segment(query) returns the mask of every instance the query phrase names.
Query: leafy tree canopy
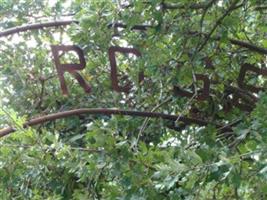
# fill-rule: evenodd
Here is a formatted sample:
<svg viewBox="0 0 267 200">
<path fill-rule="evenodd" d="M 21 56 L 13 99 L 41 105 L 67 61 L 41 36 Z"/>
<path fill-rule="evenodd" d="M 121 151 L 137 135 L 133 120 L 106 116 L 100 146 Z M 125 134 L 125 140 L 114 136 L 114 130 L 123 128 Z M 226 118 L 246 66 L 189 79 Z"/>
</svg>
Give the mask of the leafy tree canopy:
<svg viewBox="0 0 267 200">
<path fill-rule="evenodd" d="M 267 199 L 267 162 L 265 157 L 267 152 L 267 95 L 264 90 L 266 86 L 267 22 L 267 5 L 265 0 L 152 0 L 148 1 L 134 0 L 90 0 L 57 1 L 45 0 L 1 0 L 0 5 L 0 128 L 13 127 L 16 131 L 0 139 L 0 199 L 7 199 L 189 199 Z M 91 93 L 85 93 L 83 89 L 69 73 L 64 74 L 69 93 L 68 97 L 62 94 L 50 45 L 78 45 L 83 51 L 87 66 L 79 72 L 92 88 Z M 176 121 L 157 118 L 146 118 L 120 115 L 82 114 L 43 123 L 31 127 L 23 125 L 30 119 L 79 108 L 110 108 L 124 110 L 155 112 L 176 115 Z M 134 48 L 141 52 L 141 56 L 127 55 L 116 53 L 119 82 L 120 86 L 132 82 L 130 92 L 115 92 L 111 86 L 111 71 L 108 51 L 111 46 Z M 32 24 L 41 24 L 49 22 L 58 22 L 68 20 L 68 25 L 49 27 L 30 28 Z M 210 81 L 209 96 L 203 99 L 199 99 L 205 85 L 201 79 L 202 74 Z M 61 56 L 61 62 L 74 63 L 79 59 L 75 53 L 69 52 Z M 186 124 L 181 121 L 182 116 L 208 122 L 205 126 L 192 123 Z M 242 66 L 248 66 L 262 71 L 262 75 L 252 71 L 245 73 L 244 80 L 240 80 Z M 187 97 L 173 93 L 176 89 L 193 93 Z M 140 82 L 137 75 L 143 70 L 144 80 Z M 23 26 L 25 30 L 18 33 L 18 29 L 13 28 Z M 257 87 L 256 91 L 251 86 Z"/>
</svg>

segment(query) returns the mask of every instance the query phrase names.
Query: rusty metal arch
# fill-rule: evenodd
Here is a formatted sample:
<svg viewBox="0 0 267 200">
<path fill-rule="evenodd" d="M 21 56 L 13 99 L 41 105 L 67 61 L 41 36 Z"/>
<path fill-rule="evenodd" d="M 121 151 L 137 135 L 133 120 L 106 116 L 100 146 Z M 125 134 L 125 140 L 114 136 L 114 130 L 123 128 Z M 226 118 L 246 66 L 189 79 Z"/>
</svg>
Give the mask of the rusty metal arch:
<svg viewBox="0 0 267 200">
<path fill-rule="evenodd" d="M 74 20 L 62 20 L 60 21 L 56 21 L 40 23 L 28 24 L 11 28 L 0 32 L 0 37 L 5 37 L 16 33 L 25 32 L 30 30 L 34 30 L 46 28 L 53 27 L 64 26 L 69 25 L 73 23 L 78 23 L 78 21 Z"/>
<path fill-rule="evenodd" d="M 57 119 L 60 119 L 72 116 L 82 115 L 86 114 L 90 114 L 113 115 L 124 115 L 138 117 L 159 118 L 167 120 L 175 121 L 177 120 L 187 125 L 192 124 L 196 124 L 200 126 L 205 126 L 209 124 L 213 124 L 214 125 L 222 131 L 230 131 L 232 127 L 217 124 L 199 119 L 184 117 L 185 116 L 167 114 L 155 112 L 130 111 L 130 110 L 111 109 L 107 108 L 79 108 L 81 109 L 77 109 L 50 114 L 32 119 L 23 124 L 24 129 L 25 128 L 40 124 L 42 124 L 49 121 L 53 121 Z M 9 134 L 16 131 L 16 129 L 12 127 L 8 127 L 1 130 L 0 131 L 0 138 Z"/>
<path fill-rule="evenodd" d="M 174 115 L 165 114 L 161 113 L 149 112 L 133 111 L 123 110 L 104 108 L 91 108 L 93 109 L 86 108 L 77 109 L 68 111 L 51 114 L 44 116 L 35 118 L 30 120 L 23 125 L 25 127 L 33 126 L 39 124 L 45 123 L 45 122 L 72 116 L 84 114 L 92 114 L 113 115 L 111 114 L 120 115 L 125 115 L 141 117 L 160 118 L 174 121 L 178 120 L 186 124 L 197 124 L 201 126 L 204 126 L 208 124 L 213 124 L 217 127 L 224 130 L 232 130 L 229 126 L 225 125 L 225 126 L 212 123 L 203 120 Z M 80 23 L 75 20 L 66 20 L 64 21 L 59 21 L 47 22 L 43 23 L 29 24 L 8 29 L 0 32 L 0 37 L 5 37 L 13 34 L 27 31 L 52 27 L 64 26 L 69 25 L 73 23 Z M 249 50 L 262 54 L 267 54 L 267 48 L 259 47 L 249 43 L 242 41 L 229 38 L 231 44 L 240 46 Z M 10 127 L 0 130 L 0 137 L 7 135 L 15 131 L 15 128 Z M 155 28 L 150 26 L 142 25 L 137 25 L 130 28 L 133 30 L 145 31 L 149 28 Z M 118 23 L 106 25 L 110 28 L 127 28 L 127 25 Z M 220 38 L 218 37 L 214 40 L 219 40 Z M 194 34 L 199 34 L 197 33 L 191 33 Z"/>
<path fill-rule="evenodd" d="M 80 23 L 76 20 L 59 20 L 61 21 L 56 21 L 40 23 L 28 24 L 16 27 L 11 28 L 0 32 L 0 38 L 3 37 L 17 33 L 33 30 L 45 28 L 63 26 L 69 25 L 73 23 L 79 24 L 77 23 Z M 230 43 L 234 45 L 236 45 L 261 54 L 267 54 L 267 48 L 257 46 L 248 42 L 235 39 L 229 38 Z M 131 28 L 133 30 L 141 30 L 145 31 L 149 28 L 156 28 L 148 25 L 136 25 Z M 128 26 L 127 25 L 120 23 L 111 23 L 107 25 L 110 28 L 114 27 L 117 28 L 125 28 Z M 193 36 L 201 34 L 206 37 L 205 33 L 193 32 L 187 33 L 193 37 Z M 215 40 L 220 40 L 221 38 L 216 36 Z"/>
</svg>

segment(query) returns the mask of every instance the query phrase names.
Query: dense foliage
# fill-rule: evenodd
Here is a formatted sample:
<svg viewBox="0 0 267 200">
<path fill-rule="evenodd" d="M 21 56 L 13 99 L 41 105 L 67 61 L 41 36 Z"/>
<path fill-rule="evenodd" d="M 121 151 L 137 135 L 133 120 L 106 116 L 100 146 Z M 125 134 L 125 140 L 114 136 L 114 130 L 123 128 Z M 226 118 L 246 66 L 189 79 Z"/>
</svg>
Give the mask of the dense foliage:
<svg viewBox="0 0 267 200">
<path fill-rule="evenodd" d="M 30 0 L 1 0 L 0 5 L 1 31 L 22 25 L 70 18 L 79 21 L 68 26 L 33 30 L 0 38 L 0 129 L 8 125 L 16 127 L 17 131 L 0 139 L 0 199 L 165 199 L 267 199 L 267 113 L 267 95 L 263 89 L 257 94 L 253 94 L 258 99 L 252 111 L 245 111 L 231 104 L 231 96 L 227 96 L 225 91 L 230 87 L 239 89 L 237 81 L 242 64 L 249 63 L 259 68 L 266 68 L 267 28 L 267 5 L 265 0 L 153 0 L 149 1 L 133 0 L 129 1 L 101 0 L 52 1 Z M 23 128 L 23 123 L 29 119 L 48 114 L 82 107 L 87 108 L 117 108 L 126 110 L 153 111 L 203 119 L 212 123 L 204 128 L 194 124 L 184 126 L 180 121 L 173 123 L 167 120 L 115 115 L 110 116 L 96 115 L 80 115 L 45 123 L 38 126 Z M 83 49 L 87 63 L 82 75 L 92 87 L 92 92 L 87 95 L 70 75 L 65 74 L 70 96 L 62 95 L 50 48 L 52 44 L 74 44 Z M 142 57 L 127 56 L 120 54 L 116 56 L 121 76 L 126 73 L 133 86 L 129 93 L 118 93 L 111 89 L 110 66 L 107 52 L 110 46 L 135 47 L 141 52 Z M 176 96 L 172 93 L 174 84 L 195 92 L 202 86 L 196 79 L 196 74 L 206 74 L 211 81 L 210 98 L 204 101 L 198 101 L 195 94 L 192 98 Z M 251 73 L 245 77 L 248 84 L 266 87 L 266 77 Z M 232 131 L 222 132 L 215 124 L 233 124 Z M 66 62 L 73 62 L 78 59 L 74 55 L 67 54 L 61 57 Z M 138 71 L 144 71 L 145 78 L 143 82 L 138 83 Z M 134 25 L 148 25 L 147 30 L 133 30 Z M 233 39 L 249 43 L 250 47 L 234 44 Z M 127 25 L 123 28 L 115 27 L 118 23 Z M 256 102 L 249 99 L 246 103 L 252 105 Z"/>
</svg>

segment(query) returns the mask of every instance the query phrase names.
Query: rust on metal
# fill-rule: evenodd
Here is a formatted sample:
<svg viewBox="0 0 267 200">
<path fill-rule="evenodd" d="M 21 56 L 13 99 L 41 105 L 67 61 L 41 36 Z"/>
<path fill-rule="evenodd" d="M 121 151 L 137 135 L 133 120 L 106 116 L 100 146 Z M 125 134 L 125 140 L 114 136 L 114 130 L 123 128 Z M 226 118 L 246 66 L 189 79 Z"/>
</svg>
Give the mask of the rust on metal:
<svg viewBox="0 0 267 200">
<path fill-rule="evenodd" d="M 11 28 L 0 32 L 0 37 L 5 37 L 13 34 L 31 30 L 41 29 L 45 28 L 63 26 L 69 25 L 73 23 L 80 23 L 76 20 L 65 20 L 61 21 L 56 21 L 40 23 L 32 24 L 27 24 L 22 26 L 16 27 Z M 229 39 L 230 43 L 234 45 L 237 45 L 241 47 L 249 49 L 250 51 L 254 51 L 261 54 L 267 54 L 267 49 L 263 47 L 261 47 L 242 41 L 230 38 Z M 136 30 L 145 31 L 149 28 L 156 28 L 156 26 L 146 25 L 135 25 L 131 27 L 131 30 Z M 122 23 L 112 23 L 107 25 L 110 28 L 114 27 L 115 28 L 127 28 L 127 25 Z M 207 36 L 206 35 L 208 34 L 192 31 L 188 32 L 189 35 L 197 35 L 195 34 Z M 220 37 L 214 37 L 215 40 L 219 40 L 222 38 Z"/>
<path fill-rule="evenodd" d="M 203 81 L 203 88 L 198 90 L 198 95 L 197 93 L 196 99 L 200 101 L 207 100 L 209 98 L 210 82 L 210 81 L 207 75 L 199 74 L 195 74 L 196 80 L 200 80 Z M 194 96 L 194 92 L 191 92 L 187 91 L 176 85 L 175 87 L 174 85 L 174 94 L 179 96 L 191 98 Z"/>
<path fill-rule="evenodd" d="M 178 115 L 173 115 L 161 113 L 153 112 L 138 111 L 122 110 L 118 109 L 100 108 L 80 108 L 82 109 L 77 109 L 66 111 L 56 113 L 43 116 L 32 119 L 22 125 L 25 128 L 32 126 L 45 123 L 46 122 L 73 116 L 85 114 L 92 114 L 113 115 L 126 115 L 131 116 L 142 117 L 159 118 L 167 120 L 176 121 L 177 119 L 184 124 L 188 125 L 193 124 L 195 124 L 201 126 L 205 126 L 209 124 L 213 124 L 214 125 L 218 128 L 220 128 L 224 131 L 231 130 L 231 127 L 225 126 L 223 126 L 219 124 L 215 124 L 211 122 L 199 119 L 191 118 L 186 117 Z M 0 137 L 2 137 L 16 131 L 16 129 L 12 127 L 8 127 L 1 130 L 0 131 Z"/>
<path fill-rule="evenodd" d="M 19 26 L 8 29 L 1 32 L 0 33 L 0 37 L 5 37 L 13 34 L 27 31 L 32 30 L 37 30 L 45 28 L 54 27 L 70 25 L 70 24 L 75 23 L 77 24 L 79 22 L 76 20 L 62 20 L 60 21 L 56 21 L 40 23 L 30 24 Z"/>
<path fill-rule="evenodd" d="M 112 86 L 113 90 L 114 90 L 118 92 L 123 92 L 128 93 L 131 88 L 131 82 L 126 83 L 126 85 L 122 86 L 119 85 L 118 72 L 116 58 L 116 52 L 117 52 L 125 54 L 133 54 L 139 57 L 141 56 L 141 55 L 140 51 L 135 48 L 129 48 L 114 46 L 113 46 L 109 48 L 108 53 L 110 62 L 111 70 L 111 78 Z M 144 79 L 144 74 L 143 72 L 139 72 L 138 76 L 139 80 L 139 82 L 142 82 Z M 126 75 L 121 79 L 126 79 L 129 77 Z"/>
<path fill-rule="evenodd" d="M 231 86 L 227 86 L 225 89 L 225 96 L 224 98 L 226 102 L 224 106 L 224 111 L 227 112 L 231 110 L 234 106 L 240 109 L 241 110 L 250 112 L 251 111 L 252 111 L 255 106 L 256 101 L 257 103 L 258 98 L 256 97 L 248 91 L 243 89 Z M 232 98 L 229 97 L 232 96 Z"/>
<path fill-rule="evenodd" d="M 64 75 L 65 72 L 68 72 L 75 78 L 86 93 L 90 93 L 91 89 L 90 85 L 89 85 L 77 71 L 85 68 L 86 64 L 83 52 L 79 47 L 72 45 L 52 45 L 51 48 L 52 48 L 52 52 L 58 75 L 60 81 L 61 89 L 64 95 L 68 95 L 68 91 L 65 80 Z M 62 64 L 60 61 L 60 57 L 59 53 L 61 50 L 64 54 L 65 53 L 69 51 L 73 51 L 76 52 L 79 57 L 79 62 L 81 63 L 70 63 Z"/>
<path fill-rule="evenodd" d="M 243 41 L 235 39 L 229 38 L 230 43 L 234 45 L 241 46 L 239 47 L 247 48 L 248 50 L 256 52 L 260 54 L 267 54 L 267 48 L 257 46 L 253 44 Z M 149 28 L 157 28 L 157 26 L 145 25 L 135 25 L 130 28 L 132 30 L 136 30 L 145 31 Z M 129 27 L 125 24 L 117 22 L 118 23 L 112 23 L 108 24 L 108 28 L 113 28 L 111 27 L 118 28 L 125 28 Z M 202 35 L 206 37 L 207 35 L 207 33 L 198 32 L 194 31 L 190 31 L 185 34 L 191 35 Z M 215 36 L 217 37 L 213 37 L 213 39 L 218 41 L 222 39 L 221 38 L 220 36 Z"/>
<path fill-rule="evenodd" d="M 149 28 L 154 28 L 153 26 L 149 25 L 135 25 L 129 28 L 132 30 L 145 31 Z M 117 22 L 118 23 L 112 23 L 108 25 L 108 28 L 124 28 L 124 29 L 128 27 L 126 24 L 121 23 Z"/>
<path fill-rule="evenodd" d="M 259 75 L 267 76 L 267 69 L 264 69 L 258 68 L 250 64 L 244 64 L 241 66 L 240 73 L 238 79 L 238 85 L 240 88 L 244 89 L 253 93 L 257 93 L 261 90 L 263 90 L 263 88 L 258 87 L 250 85 L 247 85 L 245 82 L 245 78 L 247 71 L 251 71 Z"/>
<path fill-rule="evenodd" d="M 75 78 L 86 93 L 90 93 L 91 88 L 78 71 L 82 70 L 86 67 L 86 63 L 82 49 L 76 46 L 70 45 L 51 45 L 52 51 L 62 92 L 64 95 L 68 95 L 68 90 L 64 76 L 65 72 L 70 73 Z M 31 126 L 49 121 L 80 114 L 97 114 L 110 115 L 114 114 L 144 117 L 152 117 L 165 119 L 175 121 L 179 118 L 180 121 L 183 122 L 183 126 L 190 124 L 196 124 L 202 126 L 209 124 L 210 122 L 201 119 L 199 110 L 193 107 L 189 112 L 196 118 L 191 118 L 165 114 L 161 113 L 145 112 L 110 109 L 80 109 L 57 113 L 33 119 L 25 123 L 24 127 Z M 241 67 L 237 82 L 239 87 L 237 88 L 231 86 L 225 89 L 225 99 L 228 101 L 224 105 L 224 110 L 228 111 L 235 106 L 241 110 L 249 112 L 253 110 L 258 99 L 255 94 L 264 88 L 247 84 L 245 80 L 247 72 L 252 72 L 258 75 L 267 76 L 267 69 L 258 68 L 250 64 L 244 64 Z M 134 48 L 129 48 L 114 46 L 109 48 L 108 53 L 111 69 L 111 77 L 112 87 L 115 91 L 128 93 L 132 87 L 132 83 L 128 80 L 128 76 L 124 75 L 120 77 L 116 60 L 116 52 L 124 54 L 133 54 L 139 57 L 141 56 L 140 51 Z M 29 30 L 38 29 L 55 26 L 64 26 L 73 23 L 79 23 L 76 21 L 71 20 L 69 21 L 62 21 L 27 25 L 16 28 L 9 29 L 0 33 L 0 37 Z M 203 81 L 203 88 L 197 89 L 197 94 L 195 98 L 198 101 L 203 101 L 210 98 L 210 86 L 211 82 L 208 76 L 203 74 L 196 74 L 195 76 L 197 81 Z M 66 53 L 66 52 L 73 51 L 79 56 L 79 63 L 61 63 L 60 58 L 60 52 Z M 267 49 L 259 47 L 240 41 L 232 39 L 228 39 L 232 44 L 247 48 L 258 53 L 267 54 Z M 174 88 L 174 94 L 179 96 L 191 98 L 195 95 L 193 91 L 188 91 L 176 85 Z M 145 31 L 149 28 L 156 28 L 149 25 L 136 25 L 129 28 L 130 30 Z M 127 28 L 129 27 L 122 23 L 114 23 L 107 26 L 110 28 Z M 204 61 L 207 68 L 212 69 L 214 68 L 211 58 L 206 57 Z M 0 130 L 0 137 L 16 130 L 10 127 L 6 129 Z M 138 77 L 140 83 L 144 80 L 144 72 L 139 72 Z M 127 83 L 123 86 L 118 83 L 123 80 Z M 221 38 L 216 36 L 215 40 L 219 40 Z M 179 130 L 184 127 L 178 126 Z"/>
<path fill-rule="evenodd" d="M 244 97 L 239 94 L 241 93 L 235 93 L 233 96 L 233 105 L 240 109 L 241 110 L 249 112 L 251 112 L 255 106 L 255 103 L 251 103 L 250 101 L 247 101 L 247 99 L 243 98 Z"/>
</svg>

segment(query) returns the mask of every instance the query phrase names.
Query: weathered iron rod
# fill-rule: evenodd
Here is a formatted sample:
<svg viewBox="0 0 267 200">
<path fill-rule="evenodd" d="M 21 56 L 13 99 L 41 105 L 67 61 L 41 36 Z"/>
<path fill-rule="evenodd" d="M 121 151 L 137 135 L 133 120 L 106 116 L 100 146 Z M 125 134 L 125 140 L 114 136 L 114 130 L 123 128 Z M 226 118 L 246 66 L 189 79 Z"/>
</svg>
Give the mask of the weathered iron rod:
<svg viewBox="0 0 267 200">
<path fill-rule="evenodd" d="M 64 26 L 69 25 L 73 23 L 80 23 L 76 20 L 62 20 L 64 21 L 60 21 L 46 22 L 42 23 L 28 24 L 8 29 L 1 32 L 0 33 L 0 37 L 11 35 L 16 33 L 23 32 L 31 30 L 40 29 L 50 27 Z M 230 43 L 234 45 L 240 46 L 259 53 L 262 54 L 267 54 L 267 48 L 260 47 L 256 45 L 247 42 L 229 38 Z M 131 28 L 131 29 L 136 30 L 145 30 L 148 28 L 153 28 L 152 26 L 148 25 L 136 25 Z M 109 24 L 108 27 L 117 27 L 124 28 L 128 27 L 124 24 L 120 23 L 116 23 L 112 24 Z M 220 40 L 220 36 L 213 39 Z"/>
<path fill-rule="evenodd" d="M 85 114 L 92 114 L 111 115 L 124 115 L 140 117 L 160 118 L 168 120 L 176 121 L 177 120 L 179 116 L 177 115 L 173 115 L 155 112 L 151 112 L 133 111 L 116 109 L 102 108 L 80 108 L 82 109 L 77 109 L 50 114 L 32 119 L 27 122 L 23 125 L 25 129 L 27 126 L 32 126 L 45 123 L 46 122 L 73 116 Z M 190 118 L 182 116 L 178 120 L 186 124 L 196 124 L 202 126 L 204 126 L 212 123 L 200 119 Z M 1 130 L 0 131 L 0 137 L 2 137 L 16 131 L 16 129 L 12 127 L 8 127 Z M 216 127 L 222 127 L 221 125 L 215 124 Z M 226 127 L 225 130 L 230 128 Z"/>
<path fill-rule="evenodd" d="M 5 30 L 1 32 L 0 33 L 0 37 L 2 37 L 10 35 L 17 33 L 24 32 L 26 31 L 39 29 L 51 27 L 63 26 L 70 25 L 72 23 L 78 23 L 78 21 L 74 20 L 63 20 L 61 21 L 56 21 L 40 23 L 28 24 L 20 26 L 19 26 Z"/>
</svg>

